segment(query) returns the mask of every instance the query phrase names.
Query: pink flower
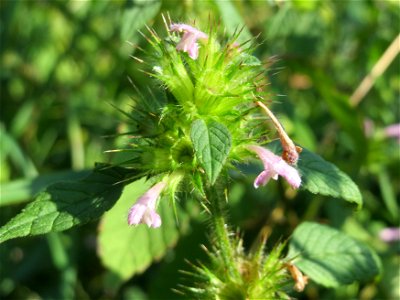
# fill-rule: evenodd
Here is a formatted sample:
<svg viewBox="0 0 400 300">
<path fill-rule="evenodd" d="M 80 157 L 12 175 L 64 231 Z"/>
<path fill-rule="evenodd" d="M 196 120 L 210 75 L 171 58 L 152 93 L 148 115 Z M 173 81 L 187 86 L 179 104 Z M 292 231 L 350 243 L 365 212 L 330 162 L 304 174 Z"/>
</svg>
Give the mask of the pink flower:
<svg viewBox="0 0 400 300">
<path fill-rule="evenodd" d="M 381 240 L 388 243 L 398 241 L 400 240 L 400 228 L 384 228 L 384 229 L 380 231 L 379 236 Z"/>
<path fill-rule="evenodd" d="M 161 226 L 161 220 L 160 216 L 156 212 L 156 202 L 162 190 L 165 188 L 166 184 L 165 182 L 159 182 L 148 190 L 145 194 L 143 194 L 131 208 L 128 215 L 128 224 L 131 225 L 146 224 L 150 227 L 156 228 Z"/>
<path fill-rule="evenodd" d="M 364 122 L 363 126 L 364 128 L 364 133 L 366 137 L 372 137 L 375 130 L 374 127 L 374 123 L 373 121 L 369 119 L 365 119 Z"/>
<path fill-rule="evenodd" d="M 386 136 L 388 137 L 397 138 L 397 139 L 400 143 L 400 123 L 396 124 L 394 124 L 386 127 L 384 130 Z"/>
<path fill-rule="evenodd" d="M 266 185 L 271 178 L 277 180 L 279 175 L 285 178 L 288 183 L 294 188 L 298 188 L 301 183 L 301 179 L 299 174 L 297 170 L 293 167 L 286 163 L 281 157 L 276 155 L 269 150 L 259 146 L 250 146 L 248 147 L 251 151 L 255 152 L 262 161 L 264 165 L 264 171 L 262 171 L 254 181 L 254 187 L 257 188 L 261 185 Z"/>
<path fill-rule="evenodd" d="M 208 36 L 204 33 L 191 26 L 184 24 L 171 24 L 170 31 L 177 32 L 183 32 L 182 38 L 176 47 L 176 49 L 185 52 L 187 52 L 190 57 L 195 60 L 198 58 L 199 48 L 197 41 L 199 39 L 208 39 Z"/>
</svg>

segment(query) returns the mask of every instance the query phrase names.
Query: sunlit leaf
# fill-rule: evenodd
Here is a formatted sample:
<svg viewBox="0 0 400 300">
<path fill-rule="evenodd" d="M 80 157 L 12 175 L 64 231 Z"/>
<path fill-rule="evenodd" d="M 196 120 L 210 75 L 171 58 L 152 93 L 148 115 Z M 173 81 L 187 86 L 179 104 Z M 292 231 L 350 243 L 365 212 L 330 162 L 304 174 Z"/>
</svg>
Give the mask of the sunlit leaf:
<svg viewBox="0 0 400 300">
<path fill-rule="evenodd" d="M 113 206 L 120 196 L 123 188 L 124 169 L 116 167 L 110 168 L 99 167 L 84 179 L 77 181 L 68 181 L 56 183 L 50 186 L 43 192 L 39 194 L 35 200 L 24 208 L 21 213 L 0 228 L 0 243 L 13 238 L 43 234 L 54 231 L 61 231 L 66 230 L 74 226 L 83 224 L 99 218 L 102 214 Z"/>
<path fill-rule="evenodd" d="M 229 154 L 231 143 L 231 137 L 227 128 L 223 125 L 214 121 L 210 121 L 208 124 L 203 120 L 200 119 L 193 122 L 191 129 L 191 138 L 195 153 L 197 158 L 204 169 L 212 185 L 216 180 L 223 167 L 224 164 Z"/>
<path fill-rule="evenodd" d="M 336 287 L 358 281 L 364 281 L 371 280 L 380 273 L 380 262 L 375 252 L 366 245 L 356 240 L 337 230 L 324 225 L 310 222 L 305 222 L 296 228 L 290 241 L 289 248 L 288 258 L 294 259 L 293 263 L 315 282 L 328 287 Z"/>
<path fill-rule="evenodd" d="M 0 207 L 3 206 L 19 203 L 30 200 L 32 198 L 42 191 L 51 184 L 61 181 L 70 180 L 82 179 L 91 173 L 87 170 L 83 171 L 76 171 L 68 170 L 70 171 L 57 172 L 26 179 L 20 179 L 0 184 Z"/>
</svg>

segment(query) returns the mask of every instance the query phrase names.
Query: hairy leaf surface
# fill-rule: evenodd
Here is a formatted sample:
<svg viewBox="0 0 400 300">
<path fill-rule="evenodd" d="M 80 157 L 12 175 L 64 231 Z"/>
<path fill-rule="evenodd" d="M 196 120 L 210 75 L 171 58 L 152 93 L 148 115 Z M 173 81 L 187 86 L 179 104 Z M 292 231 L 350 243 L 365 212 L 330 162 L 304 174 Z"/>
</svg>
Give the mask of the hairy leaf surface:
<svg viewBox="0 0 400 300">
<path fill-rule="evenodd" d="M 205 172 L 212 185 L 216 180 L 223 167 L 224 164 L 229 154 L 231 146 L 231 136 L 229 130 L 224 125 L 214 121 L 207 123 L 203 120 L 199 119 L 199 120 L 194 121 L 191 127 L 191 138 L 195 153 L 198 160 L 205 171 Z"/>
<path fill-rule="evenodd" d="M 293 263 L 314 281 L 327 287 L 336 287 L 358 281 L 365 281 L 370 280 L 379 274 L 380 268 L 380 262 L 375 252 L 366 245 L 333 228 L 315 223 L 309 222 L 305 222 L 295 229 L 289 245 L 289 249 L 288 258 L 294 259 Z"/>
<path fill-rule="evenodd" d="M 116 167 L 110 168 L 109 167 L 96 169 L 84 179 L 77 181 L 68 181 L 56 183 L 49 186 L 45 191 L 40 193 L 35 200 L 27 205 L 22 212 L 0 228 L 0 243 L 13 238 L 43 234 L 53 231 L 61 231 L 66 230 L 74 226 L 86 223 L 92 220 L 98 219 L 104 212 L 111 208 L 121 195 L 125 169 Z"/>
</svg>

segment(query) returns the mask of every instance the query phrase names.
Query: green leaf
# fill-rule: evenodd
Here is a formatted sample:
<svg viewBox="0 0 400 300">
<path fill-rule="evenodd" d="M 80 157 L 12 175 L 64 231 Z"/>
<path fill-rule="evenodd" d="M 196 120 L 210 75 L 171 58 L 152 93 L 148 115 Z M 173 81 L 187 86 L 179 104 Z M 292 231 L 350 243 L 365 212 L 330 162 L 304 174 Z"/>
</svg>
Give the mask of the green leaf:
<svg viewBox="0 0 400 300">
<path fill-rule="evenodd" d="M 303 148 L 298 165 L 302 175 L 303 187 L 312 193 L 335 197 L 338 198 L 342 198 L 350 202 L 355 202 L 360 209 L 362 205 L 362 197 L 358 187 L 351 179 L 348 175 L 341 171 L 334 165 L 331 163 L 326 161 L 318 155 L 311 152 Z"/>
<path fill-rule="evenodd" d="M 191 138 L 195 153 L 198 160 L 205 171 L 212 185 L 214 184 L 218 176 L 221 171 L 228 156 L 231 146 L 231 136 L 229 130 L 223 125 L 214 121 L 210 121 L 207 125 L 204 120 L 199 119 L 193 122 L 191 128 Z"/>
<path fill-rule="evenodd" d="M 32 198 L 51 184 L 61 181 L 76 179 L 80 179 L 86 177 L 91 172 L 87 170 L 77 171 L 70 170 L 66 171 L 56 172 L 27 179 L 20 179 L 10 182 L 0 183 L 0 207 L 3 206 L 15 204 L 27 201 Z"/>
<path fill-rule="evenodd" d="M 54 231 L 63 231 L 77 225 L 83 224 L 98 218 L 107 210 L 111 208 L 120 196 L 124 185 L 121 182 L 124 178 L 125 169 L 117 167 L 109 168 L 101 167 L 96 169 L 87 177 L 79 181 L 63 182 L 56 183 L 50 186 L 43 192 L 38 195 L 36 200 L 26 206 L 21 213 L 12 219 L 0 229 L 0 243 L 13 238 L 43 234 Z"/>
<path fill-rule="evenodd" d="M 124 10 L 122 17 L 121 38 L 124 40 L 132 41 L 135 37 L 137 35 L 137 31 L 146 25 L 151 19 L 155 17 L 159 10 L 161 6 L 161 1 L 157 0 L 148 0 L 140 1 L 136 0 L 131 7 Z"/>
<path fill-rule="evenodd" d="M 161 7 L 161 0 L 132 0 L 127 2 L 127 4 L 123 11 L 121 15 L 121 31 L 120 35 L 122 40 L 127 42 L 122 44 L 120 48 L 120 52 L 123 57 L 125 57 L 135 51 L 136 48 L 131 46 L 140 42 L 140 36 L 139 32 L 146 24 L 149 25 L 152 20 L 157 14 Z"/>
<path fill-rule="evenodd" d="M 331 163 L 326 161 L 318 155 L 308 150 L 303 148 L 303 151 L 301 152 L 297 167 L 300 171 L 302 178 L 302 182 L 301 187 L 315 194 L 320 194 L 337 198 L 342 198 L 347 201 L 356 203 L 360 209 L 362 205 L 362 197 L 357 185 L 353 182 L 349 176 L 344 173 Z M 281 150 L 280 141 L 269 143 L 268 147 L 274 152 L 280 154 Z"/>
<path fill-rule="evenodd" d="M 142 179 L 129 185 L 125 188 L 123 194 L 117 204 L 108 212 L 104 216 L 101 223 L 99 237 L 99 254 L 103 264 L 115 274 L 119 276 L 121 280 L 127 280 L 135 274 L 142 272 L 155 260 L 159 259 L 165 254 L 166 250 L 176 242 L 179 236 L 179 231 L 176 224 L 173 208 L 167 200 L 167 198 L 161 198 L 157 210 L 161 217 L 162 221 L 161 227 L 157 228 L 149 228 L 145 225 L 141 224 L 134 227 L 128 225 L 127 220 L 128 211 L 139 197 L 151 186 Z M 186 223 L 180 214 L 179 223 L 180 229 L 184 228 Z"/>
<path fill-rule="evenodd" d="M 375 252 L 364 244 L 355 240 L 343 233 L 337 230 L 324 225 L 310 222 L 305 222 L 295 229 L 289 245 L 288 258 L 293 259 L 293 263 L 303 272 L 316 282 L 327 287 L 336 287 L 358 281 L 366 281 L 372 279 L 380 273 L 380 262 Z"/>
<path fill-rule="evenodd" d="M 225 1 L 215 0 L 214 2 L 218 9 L 221 16 L 223 22 L 226 27 L 227 33 L 232 35 L 238 30 L 242 30 L 237 40 L 242 43 L 252 38 L 252 35 L 247 27 L 245 26 L 246 24 L 244 20 L 237 10 L 234 4 L 230 0 Z"/>
</svg>

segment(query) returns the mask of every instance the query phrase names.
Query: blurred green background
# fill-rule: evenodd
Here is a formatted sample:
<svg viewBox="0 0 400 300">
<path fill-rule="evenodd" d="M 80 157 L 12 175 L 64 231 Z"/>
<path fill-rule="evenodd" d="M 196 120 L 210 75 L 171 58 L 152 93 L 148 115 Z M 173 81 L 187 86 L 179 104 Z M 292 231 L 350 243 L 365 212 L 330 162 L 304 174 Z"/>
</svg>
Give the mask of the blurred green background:
<svg viewBox="0 0 400 300">
<path fill-rule="evenodd" d="M 314 220 L 328 223 L 369 244 L 382 258 L 384 271 L 380 280 L 347 286 L 337 290 L 321 288 L 311 283 L 304 293 L 294 295 L 300 299 L 400 299 L 400 243 L 385 244 L 378 237 L 382 228 L 399 226 L 400 156 L 398 140 L 385 136 L 384 127 L 400 122 L 400 57 L 396 57 L 358 104 L 351 105 L 350 97 L 400 32 L 400 7 L 397 1 L 188 1 L 152 0 L 110 1 L 4 1 L 0 3 L 1 120 L 0 127 L 1 155 L 1 179 L 0 226 L 12 217 L 45 186 L 57 180 L 79 178 L 97 162 L 113 160 L 103 152 L 114 148 L 119 141 L 112 136 L 126 129 L 126 121 L 113 105 L 129 112 L 135 92 L 130 80 L 141 89 L 160 87 L 141 71 L 145 66 L 131 59 L 130 55 L 144 56 L 136 49 L 149 47 L 138 31 L 146 32 L 145 25 L 152 26 L 162 37 L 166 31 L 160 14 L 169 13 L 173 21 L 206 24 L 209 19 L 220 20 L 221 26 L 229 34 L 242 25 L 244 37 L 256 36 L 259 43 L 255 55 L 269 65 L 266 75 L 271 83 L 269 87 L 274 110 L 289 133 L 297 143 L 319 154 L 350 175 L 360 188 L 365 202 L 363 210 L 357 212 L 340 200 L 314 195 L 301 191 L 297 195 L 279 182 L 270 183 L 265 189 L 252 190 L 252 178 L 235 178 L 231 188 L 230 217 L 233 224 L 242 228 L 249 244 L 261 227 L 271 231 L 270 246 L 281 237 L 288 237 L 295 227 L 304 220 Z M 183 258 L 193 260 L 204 257 L 199 245 L 206 242 L 204 221 L 195 218 L 174 249 L 170 249 L 163 260 L 125 283 L 117 280 L 101 264 L 96 254 L 96 236 L 98 224 L 94 223 L 62 233 L 10 241 L 0 246 L 0 298 L 5 299 L 173 299 L 181 297 L 171 291 L 182 276 L 177 269 L 189 269 Z"/>
</svg>

